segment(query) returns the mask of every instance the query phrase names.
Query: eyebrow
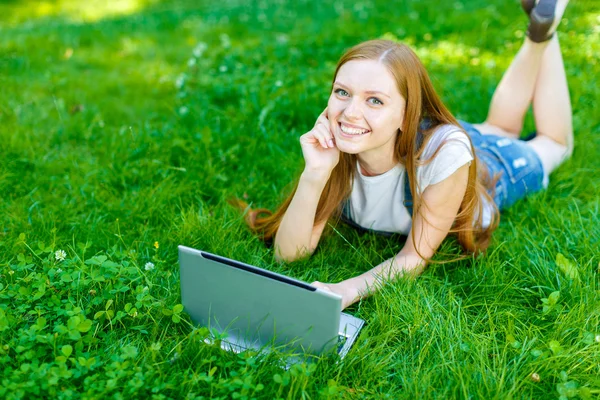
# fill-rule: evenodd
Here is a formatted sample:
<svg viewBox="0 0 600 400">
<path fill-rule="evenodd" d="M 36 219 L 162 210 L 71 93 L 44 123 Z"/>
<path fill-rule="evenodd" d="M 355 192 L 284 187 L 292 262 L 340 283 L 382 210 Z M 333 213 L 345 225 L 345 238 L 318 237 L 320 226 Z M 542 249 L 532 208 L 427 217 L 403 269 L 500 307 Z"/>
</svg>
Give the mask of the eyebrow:
<svg viewBox="0 0 600 400">
<path fill-rule="evenodd" d="M 366 91 L 363 93 L 370 94 L 379 94 L 391 99 L 391 97 L 387 94 L 383 92 L 379 91 L 375 91 L 369 90 L 371 91 Z M 349 87 L 340 82 L 336 80 L 334 83 L 334 85 L 338 85 L 344 88 L 349 89 Z"/>
</svg>

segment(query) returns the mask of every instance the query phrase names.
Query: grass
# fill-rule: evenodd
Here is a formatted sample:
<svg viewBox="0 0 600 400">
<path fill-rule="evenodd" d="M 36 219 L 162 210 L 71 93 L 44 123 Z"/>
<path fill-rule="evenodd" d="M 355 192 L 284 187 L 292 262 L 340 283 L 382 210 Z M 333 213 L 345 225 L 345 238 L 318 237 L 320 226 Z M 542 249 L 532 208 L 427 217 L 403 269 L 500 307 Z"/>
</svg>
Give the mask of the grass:
<svg viewBox="0 0 600 400">
<path fill-rule="evenodd" d="M 338 364 L 328 357 L 287 370 L 278 367 L 276 355 L 230 354 L 203 342 L 209 331 L 193 327 L 180 306 L 176 245 L 185 244 L 307 280 L 335 281 L 354 276 L 398 252 L 403 242 L 357 233 L 342 224 L 330 229 L 313 258 L 282 266 L 273 261 L 272 252 L 246 230 L 241 215 L 225 202 L 230 197 L 246 198 L 256 206 L 276 207 L 303 166 L 298 137 L 310 128 L 325 105 L 334 64 L 345 49 L 363 40 L 385 36 L 411 43 L 425 63 L 440 94 L 457 117 L 475 122 L 484 118 L 492 91 L 520 44 L 527 21 L 515 1 L 462 2 L 408 1 L 392 6 L 384 1 L 232 1 L 164 1 L 82 2 L 64 1 L 3 1 L 0 6 L 0 236 L 0 396 L 6 398 L 58 397 L 113 398 L 598 398 L 600 391 L 600 184 L 600 129 L 596 110 L 599 100 L 600 7 L 593 1 L 572 2 L 561 27 L 561 40 L 573 103 L 576 144 L 574 156 L 552 175 L 549 189 L 520 202 L 505 213 L 487 256 L 428 268 L 421 278 L 390 283 L 381 293 L 348 309 L 368 323 L 351 352 Z M 448 239 L 441 250 L 456 253 L 456 242 Z M 65 251 L 64 261 L 55 257 L 58 250 Z M 529 115 L 526 129 L 534 128 Z"/>
</svg>

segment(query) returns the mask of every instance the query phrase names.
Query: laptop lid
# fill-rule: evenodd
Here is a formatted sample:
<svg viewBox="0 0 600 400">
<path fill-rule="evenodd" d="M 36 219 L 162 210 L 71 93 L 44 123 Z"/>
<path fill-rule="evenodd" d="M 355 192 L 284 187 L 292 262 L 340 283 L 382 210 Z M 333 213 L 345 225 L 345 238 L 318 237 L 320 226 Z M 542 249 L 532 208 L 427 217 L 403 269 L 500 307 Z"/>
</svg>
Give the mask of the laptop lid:
<svg viewBox="0 0 600 400">
<path fill-rule="evenodd" d="M 226 332 L 229 341 L 242 347 L 260 349 L 270 345 L 291 347 L 309 354 L 319 354 L 335 347 L 337 342 L 341 310 L 341 296 L 316 288 L 304 282 L 279 274 L 217 255 L 179 245 L 182 304 L 195 323 L 214 329 L 220 333 Z"/>
</svg>

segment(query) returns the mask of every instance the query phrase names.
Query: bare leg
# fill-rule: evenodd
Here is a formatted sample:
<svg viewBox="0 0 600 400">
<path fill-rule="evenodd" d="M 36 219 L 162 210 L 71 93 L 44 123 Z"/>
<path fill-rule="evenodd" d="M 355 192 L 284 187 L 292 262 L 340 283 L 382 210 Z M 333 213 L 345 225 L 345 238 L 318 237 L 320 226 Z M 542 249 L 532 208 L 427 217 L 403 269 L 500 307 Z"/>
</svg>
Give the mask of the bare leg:
<svg viewBox="0 0 600 400">
<path fill-rule="evenodd" d="M 573 146 L 572 112 L 566 76 L 558 38 L 556 33 L 551 40 L 541 43 L 535 43 L 527 38 L 500 82 L 493 96 L 486 122 L 476 125 L 481 132 L 518 138 L 522 128 L 524 117 L 532 101 L 537 133 L 537 137 L 527 143 L 535 150 L 543 163 L 546 182 L 549 175 L 563 160 L 571 155 Z M 550 31 L 554 31 L 558 25 L 569 0 L 558 0 L 556 7 L 556 19 Z"/>
<path fill-rule="evenodd" d="M 558 38 L 556 34 L 550 41 L 544 53 L 533 97 L 533 108 L 537 134 L 536 138 L 529 142 L 541 159 L 548 174 L 558 166 L 563 160 L 571 155 L 573 148 L 572 112 L 567 80 Z"/>
<path fill-rule="evenodd" d="M 504 74 L 493 95 L 486 121 L 480 127 L 483 133 L 503 134 L 513 137 L 518 138 L 522 129 L 524 117 L 532 101 L 543 56 L 548 43 L 534 43 L 527 38 Z"/>
<path fill-rule="evenodd" d="M 487 119 L 483 124 L 475 125 L 481 132 L 506 136 L 514 138 L 518 138 L 522 129 L 524 117 L 530 105 L 535 97 L 539 99 L 545 93 L 536 94 L 540 87 L 547 85 L 554 86 L 550 79 L 542 78 L 542 84 L 538 83 L 538 78 L 542 65 L 546 65 L 546 69 L 551 68 L 548 64 L 561 63 L 557 68 L 563 69 L 559 46 L 557 46 L 558 55 L 545 56 L 546 49 L 555 45 L 556 38 L 542 43 L 535 43 L 527 38 L 502 78 L 496 89 L 491 101 Z M 555 9 L 555 19 L 549 31 L 554 33 L 568 4 L 569 0 L 558 0 Z M 551 77 L 559 78 L 556 73 L 547 74 Z M 546 92 L 559 93 L 550 88 Z M 566 86 L 566 78 L 562 78 Z M 570 117 L 570 104 L 569 106 L 569 119 Z M 568 101 L 568 89 L 566 100 Z M 538 122 L 536 117 L 536 126 Z"/>
</svg>

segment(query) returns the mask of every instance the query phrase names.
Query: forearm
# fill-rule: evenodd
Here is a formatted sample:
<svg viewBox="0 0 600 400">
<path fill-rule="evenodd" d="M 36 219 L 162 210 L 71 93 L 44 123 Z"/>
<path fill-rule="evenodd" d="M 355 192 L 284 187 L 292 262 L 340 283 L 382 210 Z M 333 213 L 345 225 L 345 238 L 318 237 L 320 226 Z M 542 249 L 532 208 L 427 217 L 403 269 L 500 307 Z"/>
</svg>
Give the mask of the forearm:
<svg viewBox="0 0 600 400">
<path fill-rule="evenodd" d="M 417 275 L 422 272 L 426 264 L 424 260 L 416 254 L 410 253 L 406 254 L 401 252 L 394 257 L 387 260 L 370 270 L 356 277 L 347 280 L 343 282 L 344 290 L 348 291 L 350 300 L 349 305 L 376 292 L 387 283 L 406 275 Z"/>
<path fill-rule="evenodd" d="M 275 237 L 275 258 L 290 261 L 300 257 L 312 251 L 310 247 L 318 203 L 326 183 L 330 175 L 317 174 L 304 171 L 301 176 L 299 183 L 293 198 L 283 218 Z"/>
<path fill-rule="evenodd" d="M 413 219 L 412 227 L 402 250 L 394 257 L 384 262 L 362 275 L 331 285 L 324 285 L 343 297 L 343 308 L 375 292 L 388 282 L 406 275 L 416 276 L 421 273 L 426 265 L 426 260 L 430 259 L 447 235 L 459 211 L 460 205 L 465 193 L 468 181 L 469 165 L 464 165 L 449 177 L 441 182 L 429 186 L 424 192 L 422 200 L 426 207 L 421 207 L 418 213 Z"/>
</svg>

